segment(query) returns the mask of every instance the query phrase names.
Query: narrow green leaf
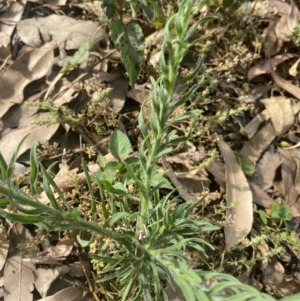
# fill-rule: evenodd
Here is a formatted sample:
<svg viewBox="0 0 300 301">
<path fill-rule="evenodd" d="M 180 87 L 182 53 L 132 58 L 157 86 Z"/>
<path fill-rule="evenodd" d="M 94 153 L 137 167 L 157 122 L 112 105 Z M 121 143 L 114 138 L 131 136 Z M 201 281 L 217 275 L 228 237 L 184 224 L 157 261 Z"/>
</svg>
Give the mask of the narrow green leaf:
<svg viewBox="0 0 300 301">
<path fill-rule="evenodd" d="M 0 215 L 5 218 L 11 221 L 19 223 L 28 224 L 35 224 L 40 223 L 44 221 L 44 218 L 41 216 L 23 215 L 19 214 L 15 214 L 9 213 L 4 210 L 0 208 Z"/>
<path fill-rule="evenodd" d="M 14 152 L 12 157 L 7 168 L 7 174 L 6 172 L 7 181 L 10 182 L 11 182 L 12 174 L 13 176 L 14 167 L 18 154 L 24 142 L 30 134 L 28 134 L 23 138 L 22 138 L 17 147 L 16 151 Z"/>
<path fill-rule="evenodd" d="M 120 212 L 116 213 L 108 218 L 105 222 L 103 226 L 106 227 L 110 227 L 110 228 L 114 226 L 114 224 L 118 222 L 120 220 L 129 216 L 130 216 L 130 214 L 126 212 Z"/>
<path fill-rule="evenodd" d="M 7 181 L 7 165 L 2 155 L 2 153 L 0 153 L 0 164 L 1 176 L 5 182 L 6 179 Z"/>
<path fill-rule="evenodd" d="M 34 195 L 37 194 L 37 182 L 38 176 L 39 164 L 37 156 L 37 142 L 36 140 L 33 144 L 33 145 L 30 152 L 30 187 L 31 191 Z"/>
<path fill-rule="evenodd" d="M 192 301 L 196 301 L 195 295 L 193 289 L 189 283 L 181 277 L 176 275 L 174 278 L 174 280 L 182 292 L 186 300 Z"/>
<path fill-rule="evenodd" d="M 85 175 L 89 190 L 91 201 L 91 210 L 94 222 L 97 222 L 97 216 L 96 203 L 94 193 L 91 182 L 91 178 L 88 171 L 85 160 L 82 157 L 82 165 L 83 171 Z"/>
</svg>

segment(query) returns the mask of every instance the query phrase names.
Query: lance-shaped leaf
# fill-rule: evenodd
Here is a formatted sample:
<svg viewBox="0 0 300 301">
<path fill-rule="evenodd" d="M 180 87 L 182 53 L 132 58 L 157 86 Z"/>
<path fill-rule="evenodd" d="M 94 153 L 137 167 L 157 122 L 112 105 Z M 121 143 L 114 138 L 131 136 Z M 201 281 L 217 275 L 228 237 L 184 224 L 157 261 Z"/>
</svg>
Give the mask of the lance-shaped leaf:
<svg viewBox="0 0 300 301">
<path fill-rule="evenodd" d="M 240 167 L 235 155 L 225 141 L 219 140 L 218 145 L 224 158 L 225 164 L 226 188 L 227 216 L 226 215 L 227 224 L 225 227 L 225 231 L 226 249 L 228 250 L 239 243 L 244 238 L 248 235 L 252 227 L 253 219 L 253 215 L 252 194 L 247 180 Z"/>
</svg>

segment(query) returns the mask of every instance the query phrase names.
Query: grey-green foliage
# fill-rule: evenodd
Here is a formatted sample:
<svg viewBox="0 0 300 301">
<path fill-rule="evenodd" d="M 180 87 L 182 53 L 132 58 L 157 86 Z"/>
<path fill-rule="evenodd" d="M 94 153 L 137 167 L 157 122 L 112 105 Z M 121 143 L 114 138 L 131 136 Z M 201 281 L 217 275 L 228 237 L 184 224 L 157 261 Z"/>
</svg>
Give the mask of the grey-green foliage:
<svg viewBox="0 0 300 301">
<path fill-rule="evenodd" d="M 166 23 L 164 40 L 159 63 L 163 75 L 156 81 L 153 78 L 152 113 L 149 126 L 145 122 L 141 112 L 138 119 L 143 138 L 140 145 L 138 157 L 130 157 L 131 146 L 127 137 L 117 129 L 112 135 L 110 141 L 110 149 L 117 162 L 107 162 L 104 157 L 99 157 L 100 171 L 90 177 L 85 161 L 81 162 L 85 173 L 90 196 L 91 220 L 85 220 L 78 209 L 70 206 L 49 173 L 53 165 L 47 169 L 37 160 L 36 143 L 32 147 L 30 157 L 31 163 L 30 186 L 33 197 L 25 194 L 15 186 L 12 179 L 13 169 L 22 141 L 8 165 L 0 154 L 0 166 L 1 174 L 0 191 L 2 195 L 0 206 L 12 205 L 19 213 L 12 213 L 0 208 L 0 216 L 16 222 L 35 224 L 41 228 L 51 231 L 74 229 L 90 231 L 96 240 L 97 235 L 115 243 L 113 248 L 103 246 L 90 255 L 95 266 L 100 263 L 102 268 L 96 268 L 98 284 L 105 288 L 112 282 L 118 293 L 112 300 L 136 300 L 157 301 L 163 296 L 166 301 L 167 296 L 163 289 L 166 282 L 172 287 L 179 286 L 188 301 L 234 300 L 238 301 L 255 300 L 273 300 L 271 297 L 237 281 L 234 277 L 213 272 L 196 271 L 190 268 L 185 254 L 187 249 L 194 249 L 206 257 L 206 250 L 213 248 L 203 235 L 206 231 L 213 231 L 219 228 L 203 220 L 190 219 L 190 215 L 197 203 L 185 202 L 175 197 L 172 190 L 166 195 L 162 195 L 161 187 L 170 187 L 170 183 L 156 167 L 157 160 L 172 150 L 173 146 L 185 140 L 185 138 L 175 138 L 176 132 L 170 130 L 170 125 L 175 122 L 170 117 L 176 108 L 184 104 L 199 86 L 194 84 L 175 104 L 172 99 L 177 89 L 193 80 L 202 67 L 203 58 L 192 72 L 178 82 L 176 79 L 181 61 L 192 45 L 188 40 L 200 23 L 207 20 L 202 19 L 191 26 L 193 0 L 180 0 L 179 11 Z M 42 174 L 42 187 L 50 202 L 50 206 L 40 203 L 37 196 L 39 174 Z M 176 118 L 180 118 L 194 116 L 198 112 L 192 111 Z M 78 237 L 78 241 L 85 247 L 94 241 L 85 241 Z M 213 279 L 220 282 L 210 287 L 207 281 Z M 169 56 L 168 61 L 164 58 L 165 50 Z M 94 194 L 95 184 L 98 188 L 98 194 Z M 175 29 L 175 35 L 171 34 L 171 27 Z M 199 8 L 207 2 L 200 1 Z M 59 203 L 54 192 L 59 195 Z M 297 299 L 283 299 L 291 301 Z"/>
</svg>

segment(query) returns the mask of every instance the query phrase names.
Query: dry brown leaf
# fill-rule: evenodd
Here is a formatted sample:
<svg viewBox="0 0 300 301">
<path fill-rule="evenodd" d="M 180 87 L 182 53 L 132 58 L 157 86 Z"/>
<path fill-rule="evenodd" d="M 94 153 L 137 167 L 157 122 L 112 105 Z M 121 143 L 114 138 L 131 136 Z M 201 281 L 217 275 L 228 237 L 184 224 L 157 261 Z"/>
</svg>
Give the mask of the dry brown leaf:
<svg viewBox="0 0 300 301">
<path fill-rule="evenodd" d="M 287 3 L 280 0 L 268 0 L 269 6 L 271 7 L 275 7 L 277 9 L 278 13 L 283 14 L 289 14 L 290 10 L 290 5 Z"/>
<path fill-rule="evenodd" d="M 37 300 L 40 301 L 60 301 L 64 300 L 71 301 L 82 301 L 82 299 L 83 291 L 75 287 L 69 287 L 60 291 L 54 295 Z"/>
<path fill-rule="evenodd" d="M 289 74 L 294 77 L 298 74 L 298 68 L 300 60 L 299 58 L 290 68 L 289 70 Z"/>
<path fill-rule="evenodd" d="M 293 112 L 291 103 L 290 99 L 283 97 L 280 96 L 278 97 L 267 98 L 260 101 L 265 105 L 265 106 L 267 110 L 270 115 L 272 123 L 278 137 L 279 136 L 280 137 L 288 131 L 293 124 L 294 122 L 294 112 Z"/>
<path fill-rule="evenodd" d="M 244 136 L 245 136 L 249 139 L 251 139 L 255 134 L 263 122 L 264 122 L 270 118 L 270 115 L 266 109 L 259 114 L 254 117 L 245 127 L 240 129 L 240 133 Z"/>
<path fill-rule="evenodd" d="M 269 146 L 276 137 L 276 133 L 271 123 L 268 123 L 258 132 L 256 134 L 252 139 L 245 144 L 239 153 L 239 156 L 245 156 L 249 158 L 251 162 L 255 165 L 261 155 Z"/>
<path fill-rule="evenodd" d="M 250 181 L 249 182 L 249 186 L 251 190 L 253 197 L 253 202 L 265 208 L 267 208 L 271 205 L 274 204 L 279 203 L 279 200 L 277 199 L 273 199 L 265 192 L 261 189 L 259 185 L 255 184 Z"/>
<path fill-rule="evenodd" d="M 33 300 L 32 292 L 34 289 L 33 281 L 34 283 L 34 275 L 35 267 L 32 263 L 24 263 L 19 255 L 14 256 L 9 258 L 6 263 L 4 270 L 4 295 L 5 301 L 21 301 L 25 300 L 28 301 Z"/>
<path fill-rule="evenodd" d="M 289 206 L 292 206 L 296 201 L 298 197 L 298 193 L 297 192 L 294 185 L 294 179 L 296 172 L 296 165 L 292 157 L 293 151 L 294 150 L 288 150 L 280 148 L 278 148 L 278 151 L 283 160 L 281 166 L 281 173 L 283 185 L 284 193 L 284 198 L 286 202 Z"/>
<path fill-rule="evenodd" d="M 219 162 L 215 161 L 207 167 L 206 166 L 206 170 L 210 172 L 214 177 L 219 186 L 223 188 L 224 189 L 226 188 L 225 171 L 225 165 L 221 162 Z"/>
<path fill-rule="evenodd" d="M 300 88 L 294 85 L 288 81 L 287 81 L 282 78 L 277 74 L 275 72 L 272 67 L 271 70 L 271 74 L 276 84 L 281 88 L 285 90 L 294 96 L 298 99 L 300 99 Z"/>
<path fill-rule="evenodd" d="M 6 261 L 7 253 L 8 255 L 9 244 L 7 240 L 7 237 L 2 233 L 0 233 L 0 271 L 1 271 Z"/>
<path fill-rule="evenodd" d="M 24 10 L 26 6 L 27 0 L 22 0 L 18 1 L 10 2 L 10 6 L 9 7 L 5 12 L 1 14 L 0 21 L 0 59 L 4 59 L 11 53 L 10 48 L 11 36 L 14 30 L 16 25 L 20 20 L 23 14 Z"/>
<path fill-rule="evenodd" d="M 0 140 L 0 146 L 1 152 L 7 163 L 10 160 L 13 154 L 21 140 L 29 133 L 31 133 L 24 142 L 21 147 L 19 152 L 18 157 L 31 148 L 33 144 L 36 140 L 41 144 L 46 142 L 50 140 L 50 139 L 55 133 L 59 127 L 59 124 L 55 124 L 48 127 L 46 126 L 41 126 L 33 124 L 30 124 L 30 119 L 27 125 L 25 125 L 21 128 L 16 129 L 12 129 L 5 134 Z M 50 113 L 42 113 L 36 116 L 39 117 L 44 117 L 42 118 L 50 117 Z M 37 117 L 35 116 L 31 119 L 33 120 Z M 10 139 L 13 135 L 14 139 Z"/>
<path fill-rule="evenodd" d="M 52 66 L 54 57 L 53 51 L 55 47 L 55 42 L 51 42 L 39 48 L 26 53 L 19 58 L 10 67 L 6 72 L 1 79 L 0 84 L 0 89 L 1 93 L 0 98 L 0 117 L 2 117 L 8 110 L 12 105 L 22 103 L 24 97 L 23 95 L 23 91 L 26 86 L 33 81 L 39 79 L 44 76 L 48 74 Z"/>
<path fill-rule="evenodd" d="M 171 166 L 167 161 L 165 157 L 164 156 L 161 158 L 163 167 L 166 172 L 166 176 L 170 179 L 171 183 L 178 189 L 179 194 L 183 200 L 188 201 L 197 201 L 197 197 L 191 193 L 186 189 L 183 187 L 181 187 L 181 185 L 176 176 Z"/>
<path fill-rule="evenodd" d="M 229 224 L 225 226 L 225 231 L 226 249 L 228 250 L 236 245 L 250 233 L 253 221 L 253 201 L 252 194 L 247 179 L 242 171 L 235 155 L 226 142 L 219 140 L 218 145 L 225 161 L 226 193 L 226 202 L 228 209 L 227 208 L 226 220 Z"/>
<path fill-rule="evenodd" d="M 299 148 L 298 148 L 294 150 L 293 154 L 293 158 L 296 164 L 296 171 L 294 183 L 295 188 L 299 195 L 300 195 L 300 152 Z"/>
<path fill-rule="evenodd" d="M 48 268 L 39 268 L 34 272 L 35 280 L 34 284 L 36 288 L 42 297 L 46 297 L 49 289 L 52 283 L 58 278 L 63 276 L 69 272 L 71 268 L 65 265 L 61 265 L 63 266 L 54 266 L 56 267 L 50 269 Z"/>
<path fill-rule="evenodd" d="M 273 186 L 273 182 L 277 168 L 279 167 L 282 162 L 282 160 L 279 154 L 278 153 L 274 153 L 274 150 L 270 148 L 270 149 L 266 151 L 262 158 L 259 161 L 257 165 L 255 173 L 252 175 L 251 180 L 252 183 L 259 185 L 262 190 L 265 191 L 271 187 Z"/>
<path fill-rule="evenodd" d="M 247 94 L 243 95 L 241 95 L 236 99 L 242 102 L 251 103 L 249 102 L 254 102 L 258 99 L 264 94 L 271 90 L 272 86 L 268 85 L 263 85 L 265 86 L 262 86 L 253 90 Z"/>
<path fill-rule="evenodd" d="M 33 47 L 40 47 L 44 42 L 48 42 L 51 40 L 56 42 L 60 50 L 61 59 L 65 57 L 64 49 L 78 49 L 83 42 L 87 42 L 92 46 L 96 41 L 100 41 L 106 34 L 104 30 L 99 28 L 97 24 L 91 21 L 77 20 L 67 16 L 53 14 L 46 17 L 37 17 L 20 21 L 17 26 L 17 31 L 20 38 L 24 43 Z"/>
<path fill-rule="evenodd" d="M 109 93 L 108 98 L 109 100 L 110 98 L 110 103 L 112 106 L 112 108 L 115 113 L 119 113 L 122 109 L 125 103 L 127 91 L 128 91 L 129 85 L 128 79 L 124 77 L 120 77 L 114 81 L 109 84 L 109 85 L 113 90 Z"/>
<path fill-rule="evenodd" d="M 255 77 L 262 74 L 268 73 L 270 70 L 270 64 L 269 60 L 265 60 L 265 61 L 255 65 L 249 69 L 247 76 L 248 80 L 250 81 Z M 287 60 L 289 59 L 297 56 L 296 54 L 288 53 L 283 53 L 285 54 L 280 54 L 271 59 L 271 63 L 273 67 L 275 67 Z"/>
<path fill-rule="evenodd" d="M 250 139 L 254 136 L 257 131 L 262 124 L 263 122 L 267 121 L 270 117 L 270 115 L 268 111 L 267 110 L 263 110 L 260 114 L 256 115 L 244 128 L 241 128 L 240 133 Z M 292 110 L 294 115 L 298 113 L 300 110 L 300 103 L 297 103 L 292 106 Z M 296 146 L 294 146 L 290 148 L 294 148 Z"/>
<path fill-rule="evenodd" d="M 36 255 L 41 256 L 47 255 L 50 256 L 55 259 L 60 260 L 64 260 L 71 252 L 73 248 L 73 243 L 74 243 L 73 239 L 70 239 L 66 237 L 65 238 L 59 241 L 56 245 L 57 246 L 51 246 L 44 251 L 41 252 Z"/>
</svg>

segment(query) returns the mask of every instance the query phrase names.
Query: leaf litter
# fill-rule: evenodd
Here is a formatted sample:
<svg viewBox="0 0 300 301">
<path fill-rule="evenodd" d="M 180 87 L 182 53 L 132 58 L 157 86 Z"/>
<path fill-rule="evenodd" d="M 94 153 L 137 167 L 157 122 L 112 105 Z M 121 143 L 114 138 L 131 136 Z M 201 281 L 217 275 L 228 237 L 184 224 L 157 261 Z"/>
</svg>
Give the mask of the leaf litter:
<svg viewBox="0 0 300 301">
<path fill-rule="evenodd" d="M 196 56 L 207 50 L 206 68 L 211 68 L 211 74 L 207 73 L 202 85 L 204 92 L 197 101 L 191 101 L 191 105 L 202 110 L 202 120 L 190 124 L 180 123 L 176 126 L 180 133 L 190 132 L 190 145 L 186 145 L 163 159 L 161 163 L 171 183 L 177 188 L 180 199 L 197 201 L 207 194 L 207 200 L 201 209 L 208 213 L 222 207 L 221 188 L 226 190 L 226 205 L 216 222 L 223 222 L 225 234 L 224 244 L 226 250 L 238 257 L 234 250 L 253 236 L 254 203 L 262 210 L 270 208 L 284 200 L 294 217 L 300 216 L 299 195 L 299 157 L 297 145 L 299 120 L 299 99 L 300 91 L 297 85 L 298 54 L 293 35 L 299 19 L 298 2 L 288 2 L 278 1 L 244 2 L 233 15 L 229 26 L 227 11 L 219 10 L 218 29 L 202 28 L 200 34 L 210 36 L 215 47 L 209 50 L 209 45 L 202 41 L 195 48 Z M 155 67 L 158 61 L 158 52 L 164 30 L 152 27 L 151 21 L 142 26 L 143 32 L 130 22 L 123 28 L 129 35 L 122 36 L 115 23 L 111 26 L 112 35 L 111 39 L 105 26 L 95 21 L 89 21 L 62 15 L 41 13 L 22 18 L 25 4 L 10 3 L 1 17 L 0 30 L 1 43 L 0 56 L 3 64 L 0 76 L 0 90 L 1 126 L 0 149 L 5 159 L 9 160 L 18 143 L 26 134 L 30 134 L 19 154 L 18 165 L 26 167 L 29 162 L 28 151 L 36 139 L 44 153 L 40 158 L 47 167 L 53 162 L 52 157 L 63 159 L 63 149 L 67 149 L 67 169 L 75 161 L 74 156 L 89 158 L 91 166 L 95 164 L 100 153 L 107 158 L 111 157 L 108 147 L 96 148 L 118 127 L 123 128 L 132 143 L 138 144 L 139 136 L 134 108 L 151 96 L 152 88 L 149 75 L 155 76 Z M 28 237 L 16 242 L 9 240 L 9 248 L 15 252 L 8 251 L 4 233 L 1 255 L 4 274 L 5 300 L 18 300 L 18 295 L 9 297 L 11 283 L 12 263 L 17 263 L 18 273 L 25 273 L 25 266 L 29 276 L 20 285 L 19 296 L 24 293 L 29 301 L 33 299 L 32 290 L 34 284 L 42 300 L 82 300 L 82 290 L 69 287 L 50 289 L 61 276 L 77 287 L 81 287 L 66 264 L 73 254 L 73 239 L 68 246 L 60 237 L 47 246 L 43 246 L 22 260 L 17 247 L 26 241 L 30 244 L 36 237 L 23 228 Z M 88 197 L 81 189 L 85 182 L 85 174 L 77 167 L 62 175 L 59 168 L 53 169 L 53 178 L 76 204 L 76 194 Z M 286 276 L 281 273 L 279 278 L 269 279 L 266 271 L 272 268 L 283 272 L 279 262 L 275 256 L 269 263 L 262 263 L 263 285 L 271 287 L 270 293 L 280 297 L 296 291 L 292 286 L 283 293 L 281 288 L 287 283 Z M 91 46 L 91 56 L 64 75 L 60 74 L 63 59 L 79 49 L 84 40 Z M 43 106 L 49 96 L 61 115 L 66 108 L 71 121 L 57 120 L 52 124 L 32 124 L 33 119 L 49 120 L 54 118 Z M 96 1 L 75 6 L 91 14 L 105 18 L 104 12 Z M 255 170 L 254 175 L 246 176 L 239 161 L 245 157 L 249 159 Z M 100 93 L 107 88 L 113 88 L 104 105 L 99 105 Z M 12 56 L 11 46 L 18 47 L 14 40 L 16 31 L 24 46 Z M 218 145 L 220 150 L 218 158 L 211 156 L 208 150 Z M 295 150 L 279 147 L 283 142 L 295 144 Z M 47 5 L 57 5 L 55 9 L 64 11 L 64 3 L 55 2 Z M 144 105 L 145 121 L 150 114 L 152 108 Z M 128 56 L 120 60 L 118 50 L 128 52 Z M 61 145 L 56 149 L 46 144 L 57 142 Z M 73 147 L 71 141 L 74 137 L 79 148 Z M 23 106 L 29 102 L 40 106 L 32 107 Z M 149 60 L 149 65 L 142 66 L 145 57 Z M 120 64 L 130 72 L 125 76 Z M 293 133 L 296 141 L 288 141 Z M 104 52 L 99 42 L 106 44 Z M 240 110 L 247 103 L 247 111 Z M 265 247 L 262 256 L 270 250 Z M 226 119 L 222 116 L 219 112 L 225 112 Z M 26 180 L 20 185 L 26 188 Z M 145 47 L 142 39 L 145 33 Z M 199 145 L 206 150 L 200 151 Z M 75 121 L 80 118 L 80 125 Z M 242 33 L 247 30 L 248 36 Z M 132 85 L 137 80 L 139 84 Z"/>
</svg>

